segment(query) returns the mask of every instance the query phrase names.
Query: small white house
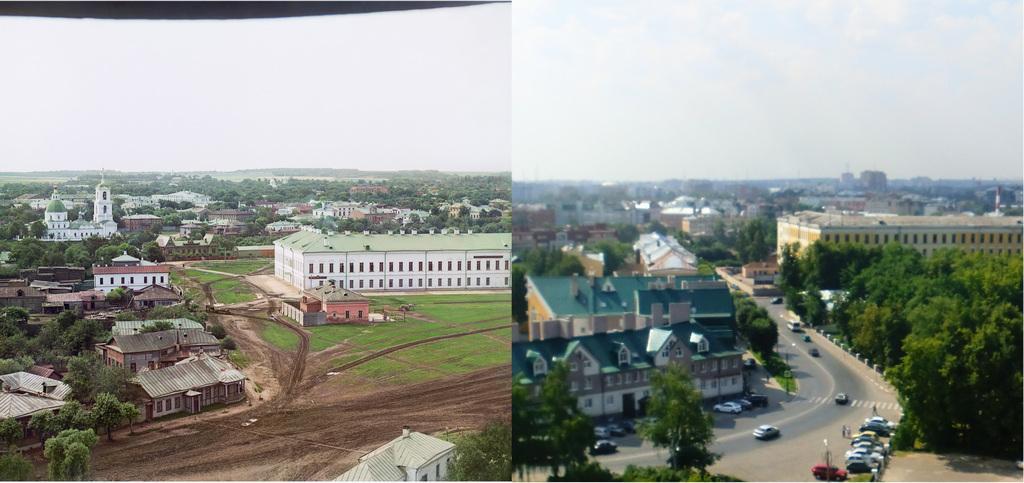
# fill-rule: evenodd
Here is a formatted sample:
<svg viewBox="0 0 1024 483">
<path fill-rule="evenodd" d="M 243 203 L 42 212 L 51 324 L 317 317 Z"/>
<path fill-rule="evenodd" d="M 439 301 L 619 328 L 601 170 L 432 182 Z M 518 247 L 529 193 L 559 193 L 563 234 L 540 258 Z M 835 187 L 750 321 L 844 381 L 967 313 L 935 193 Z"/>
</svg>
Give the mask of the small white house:
<svg viewBox="0 0 1024 483">
<path fill-rule="evenodd" d="M 116 288 L 121 287 L 138 291 L 153 285 L 157 285 L 170 288 L 169 266 L 158 264 L 130 256 L 125 253 L 121 256 L 114 258 L 111 265 L 105 266 L 93 266 L 94 289 L 107 293 Z"/>
<path fill-rule="evenodd" d="M 410 431 L 409 427 L 405 426 L 400 436 L 360 458 L 358 464 L 337 478 L 336 481 L 443 481 L 447 479 L 448 466 L 454 456 L 455 444 L 422 433 Z"/>
</svg>

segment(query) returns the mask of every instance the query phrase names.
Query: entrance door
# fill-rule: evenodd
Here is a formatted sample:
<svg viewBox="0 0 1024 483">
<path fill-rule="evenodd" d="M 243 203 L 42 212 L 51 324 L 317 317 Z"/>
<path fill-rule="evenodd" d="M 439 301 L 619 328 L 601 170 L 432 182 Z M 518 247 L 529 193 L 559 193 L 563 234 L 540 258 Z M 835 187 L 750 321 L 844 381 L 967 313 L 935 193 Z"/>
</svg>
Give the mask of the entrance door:
<svg viewBox="0 0 1024 483">
<path fill-rule="evenodd" d="M 147 402 L 145 406 L 145 410 L 146 418 L 147 421 L 153 419 L 153 406 L 152 402 Z"/>
<path fill-rule="evenodd" d="M 623 414 L 623 418 L 630 419 L 636 417 L 636 408 L 635 397 L 633 393 L 624 393 L 622 399 Z"/>
<path fill-rule="evenodd" d="M 646 411 L 650 398 L 649 396 L 640 399 L 639 402 L 638 417 L 642 417 L 646 416 Z"/>
</svg>

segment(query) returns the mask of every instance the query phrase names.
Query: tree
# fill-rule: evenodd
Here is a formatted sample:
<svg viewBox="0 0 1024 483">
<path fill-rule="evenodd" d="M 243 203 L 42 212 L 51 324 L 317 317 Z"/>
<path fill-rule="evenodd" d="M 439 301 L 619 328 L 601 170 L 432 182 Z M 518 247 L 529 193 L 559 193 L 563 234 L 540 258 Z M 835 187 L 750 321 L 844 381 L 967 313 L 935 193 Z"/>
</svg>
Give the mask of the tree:
<svg viewBox="0 0 1024 483">
<path fill-rule="evenodd" d="M 653 371 L 651 379 L 651 393 L 647 408 L 648 415 L 656 419 L 649 420 L 642 425 L 640 431 L 644 438 L 651 441 L 655 447 L 669 448 L 672 469 L 696 469 L 703 473 L 719 457 L 708 449 L 714 437 L 712 417 L 702 410 L 702 395 L 694 386 L 692 379 L 684 368 L 676 364 L 670 364 L 664 372 Z"/>
<path fill-rule="evenodd" d="M 13 452 L 0 455 L 0 481 L 33 481 L 33 466 L 26 458 L 19 453 Z"/>
<path fill-rule="evenodd" d="M 512 477 L 512 460 L 511 445 L 512 439 L 511 426 L 506 423 L 494 422 L 485 426 L 482 431 L 459 439 L 454 457 L 449 466 L 448 479 L 456 481 L 510 481 Z"/>
<path fill-rule="evenodd" d="M 221 342 L 221 347 L 226 350 L 234 350 L 238 347 L 235 341 L 231 336 L 226 336 Z"/>
<path fill-rule="evenodd" d="M 73 481 L 79 481 L 87 479 L 92 447 L 99 440 L 92 429 L 79 430 L 69 429 L 63 431 L 56 436 L 46 441 L 44 452 L 44 457 L 48 459 L 48 476 L 50 480 Z"/>
<path fill-rule="evenodd" d="M 595 461 L 588 461 L 588 462 L 567 468 L 565 475 L 561 477 L 555 476 L 548 477 L 548 481 L 588 482 L 611 481 L 616 481 L 615 475 Z"/>
<path fill-rule="evenodd" d="M 125 401 L 127 402 L 122 403 L 122 411 L 124 418 L 128 421 L 130 430 L 130 434 L 134 434 L 134 423 L 139 417 L 141 413 L 140 412 L 139 407 L 129 401 Z"/>
<path fill-rule="evenodd" d="M 40 443 L 43 443 L 48 436 L 54 433 L 54 430 L 57 423 L 57 416 L 53 413 L 48 411 L 44 411 L 33 414 L 30 419 L 28 427 L 38 435 Z"/>
<path fill-rule="evenodd" d="M 537 404 L 531 401 L 527 389 L 520 382 L 521 374 L 515 374 L 513 380 L 511 395 L 512 415 L 512 461 L 521 480 L 527 467 L 545 466 L 547 441 L 541 436 L 542 428 L 538 427 L 541 422 Z"/>
<path fill-rule="evenodd" d="M 511 272 L 511 286 L 512 293 L 511 310 L 513 319 L 517 322 L 522 323 L 528 320 L 527 308 L 528 306 L 527 299 L 526 270 L 521 264 L 517 263 L 512 265 Z"/>
<path fill-rule="evenodd" d="M 46 231 L 46 225 L 41 221 L 36 221 L 31 224 L 29 229 L 31 236 L 40 239 L 44 238 Z"/>
<path fill-rule="evenodd" d="M 583 464 L 587 461 L 587 451 L 595 442 L 592 422 L 578 407 L 576 397 L 569 392 L 569 367 L 563 360 L 553 365 L 542 384 L 539 417 L 545 429 L 543 434 L 549 445 L 547 449 L 548 465 L 553 476 L 558 477 L 562 466 L 569 468 Z"/>
<path fill-rule="evenodd" d="M 113 441 L 112 430 L 122 422 L 125 418 L 123 403 L 110 393 L 99 393 L 95 399 L 95 403 L 92 408 L 93 415 L 98 426 L 106 428 L 108 441 Z"/>
<path fill-rule="evenodd" d="M 12 418 L 6 418 L 4 419 L 0 419 L 0 442 L 4 443 L 5 448 L 13 446 L 25 436 L 21 424 Z"/>
<path fill-rule="evenodd" d="M 780 255 L 780 264 L 779 268 L 780 274 L 780 283 L 782 290 L 799 290 L 803 288 L 803 276 L 797 255 L 798 251 L 798 244 L 789 244 L 784 246 Z"/>
<path fill-rule="evenodd" d="M 130 295 L 127 290 L 121 287 L 117 287 L 106 294 L 106 301 L 111 304 L 118 305 L 124 305 L 128 302 Z"/>
<path fill-rule="evenodd" d="M 227 335 L 226 331 L 223 325 L 219 323 L 213 323 L 208 326 L 208 329 L 212 335 L 218 339 L 224 339 Z"/>
<path fill-rule="evenodd" d="M 21 356 L 13 359 L 0 359 L 0 374 L 8 374 L 16 372 L 24 371 L 35 363 L 32 358 L 28 356 Z"/>
</svg>

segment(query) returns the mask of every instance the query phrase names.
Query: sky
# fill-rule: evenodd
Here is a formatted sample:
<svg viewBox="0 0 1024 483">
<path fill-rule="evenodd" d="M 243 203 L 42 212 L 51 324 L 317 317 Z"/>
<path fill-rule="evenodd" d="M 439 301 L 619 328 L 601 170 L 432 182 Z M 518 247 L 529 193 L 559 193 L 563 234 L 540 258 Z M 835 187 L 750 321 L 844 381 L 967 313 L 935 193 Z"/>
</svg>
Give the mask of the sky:
<svg viewBox="0 0 1024 483">
<path fill-rule="evenodd" d="M 941 0 L 917 2 L 890 0 L 847 1 L 785 0 L 758 2 L 704 1 L 560 1 L 516 0 L 512 13 L 512 138 L 513 178 L 518 180 L 575 179 L 614 181 L 677 178 L 745 179 L 837 177 L 844 171 L 883 170 L 892 178 L 1023 178 L 1022 164 L 1022 14 L 1020 1 Z"/>
<path fill-rule="evenodd" d="M 152 21 L 0 17 L 0 171 L 99 169 L 130 171 L 197 171 L 292 167 L 378 170 L 427 169 L 447 171 L 510 171 L 510 3 L 430 10 L 258 20 Z"/>
</svg>

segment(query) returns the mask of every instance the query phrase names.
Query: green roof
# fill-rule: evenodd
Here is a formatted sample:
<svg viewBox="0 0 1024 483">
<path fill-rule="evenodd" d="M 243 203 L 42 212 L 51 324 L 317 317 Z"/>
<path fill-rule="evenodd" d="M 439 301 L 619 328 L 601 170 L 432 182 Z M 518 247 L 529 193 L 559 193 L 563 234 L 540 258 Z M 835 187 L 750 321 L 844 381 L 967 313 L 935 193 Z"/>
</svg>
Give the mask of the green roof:
<svg viewBox="0 0 1024 483">
<path fill-rule="evenodd" d="M 127 335 L 140 333 L 143 328 L 153 325 L 158 322 L 170 322 L 175 328 L 190 329 L 205 329 L 201 323 L 185 318 L 176 318 L 174 319 L 134 320 L 126 321 L 115 321 L 112 330 L 112 335 Z"/>
<path fill-rule="evenodd" d="M 47 206 L 45 211 L 49 213 L 65 212 L 67 211 L 64 204 L 58 199 L 53 199 Z"/>
<path fill-rule="evenodd" d="M 574 299 L 570 293 L 572 277 L 560 276 L 529 276 L 528 280 L 531 286 L 541 297 L 557 318 L 572 315 L 611 315 L 627 313 L 637 313 L 638 304 L 641 316 L 650 314 L 650 304 L 660 302 L 664 304 L 666 311 L 668 302 L 690 301 L 694 317 L 699 317 L 703 314 L 723 316 L 730 318 L 734 315 L 734 305 L 727 287 L 681 289 L 682 283 L 718 281 L 716 276 L 676 276 L 671 288 L 653 290 L 648 288 L 649 283 L 659 281 L 667 283 L 666 277 L 638 276 L 596 277 L 592 288 L 586 277 L 578 277 L 578 295 Z M 605 291 L 607 283 L 613 290 Z"/>
<path fill-rule="evenodd" d="M 347 235 L 342 233 L 329 235 L 306 231 L 301 231 L 276 240 L 273 244 L 301 252 L 318 253 L 374 251 L 433 251 L 462 250 L 509 250 L 511 246 L 511 234 L 507 233 L 415 234 L 351 234 Z"/>
<path fill-rule="evenodd" d="M 635 330 L 600 333 L 568 339 L 561 338 L 512 343 L 512 373 L 520 378 L 520 382 L 528 384 L 535 382 L 536 378 L 533 372 L 533 364 L 537 357 L 543 357 L 549 368 L 554 362 L 568 358 L 577 347 L 581 347 L 597 360 L 601 374 L 613 374 L 625 370 L 646 369 L 654 367 L 654 357 L 672 335 L 689 349 L 692 360 L 702 360 L 710 358 L 741 354 L 734 346 L 732 330 L 724 328 L 710 328 L 695 323 L 679 323 L 668 326 Z M 709 353 L 698 353 L 696 343 L 690 341 L 693 333 L 705 336 L 709 344 Z M 632 357 L 627 365 L 618 365 L 618 351 L 625 346 Z"/>
</svg>

